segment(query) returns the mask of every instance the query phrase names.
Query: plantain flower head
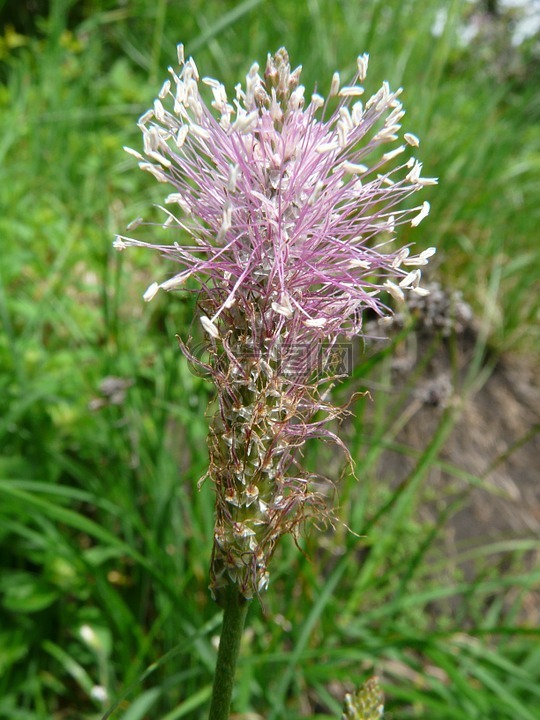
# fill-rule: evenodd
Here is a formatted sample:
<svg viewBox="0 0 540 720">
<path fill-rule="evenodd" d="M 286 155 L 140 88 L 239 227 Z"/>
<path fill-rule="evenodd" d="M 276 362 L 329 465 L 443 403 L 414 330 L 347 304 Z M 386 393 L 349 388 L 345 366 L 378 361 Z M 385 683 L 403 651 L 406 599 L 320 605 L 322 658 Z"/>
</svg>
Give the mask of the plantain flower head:
<svg viewBox="0 0 540 720">
<path fill-rule="evenodd" d="M 343 85 L 338 73 L 333 74 L 326 97 L 313 93 L 309 99 L 300 83 L 301 67 L 292 70 L 285 49 L 268 56 L 264 73 L 253 63 L 243 87 L 238 83 L 232 96 L 218 80 L 200 77 L 197 67 L 179 45 L 179 71 L 172 69 L 153 106 L 140 119 L 144 153 L 126 148 L 168 190 L 163 208 L 165 228 L 180 230 L 183 241 L 157 245 L 118 235 L 115 244 L 119 250 L 131 246 L 152 247 L 177 264 L 177 271 L 165 280 L 155 280 L 143 296 L 149 302 L 159 290 L 179 290 L 190 277 L 198 280 L 200 319 L 211 354 L 210 372 L 217 387 L 220 408 L 209 432 L 210 476 L 216 485 L 217 514 L 212 575 L 214 591 L 233 580 L 248 598 L 265 587 L 268 580 L 267 564 L 279 535 L 296 528 L 302 509 L 312 498 L 305 475 L 296 467 L 295 454 L 307 437 L 331 435 L 313 416 L 322 409 L 330 419 L 338 414 L 318 393 L 311 353 L 299 356 L 298 347 L 332 347 L 338 337 L 361 334 L 364 311 L 386 315 L 385 296 L 403 299 L 405 288 L 421 296 L 421 268 L 435 251 L 432 247 L 413 257 L 407 247 L 393 247 L 398 227 L 405 224 L 415 227 L 429 214 L 429 202 L 403 208 L 405 199 L 437 180 L 421 177 L 422 164 L 409 154 L 420 144 L 412 133 L 400 134 L 403 111 L 398 95 L 385 81 L 377 93 L 363 100 L 368 55 L 359 55 L 351 82 Z M 283 357 L 296 359 L 295 373 L 283 373 Z"/>
</svg>

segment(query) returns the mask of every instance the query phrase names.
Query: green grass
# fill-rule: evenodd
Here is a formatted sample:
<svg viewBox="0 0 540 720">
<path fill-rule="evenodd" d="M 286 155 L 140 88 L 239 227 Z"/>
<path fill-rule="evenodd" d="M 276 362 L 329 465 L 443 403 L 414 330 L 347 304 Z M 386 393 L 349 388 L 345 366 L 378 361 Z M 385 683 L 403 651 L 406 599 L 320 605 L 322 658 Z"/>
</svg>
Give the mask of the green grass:
<svg viewBox="0 0 540 720">
<path fill-rule="evenodd" d="M 148 214 L 160 191 L 122 151 L 122 145 L 140 146 L 135 121 L 153 99 L 182 39 L 204 73 L 236 84 L 253 62 L 285 43 L 294 63 L 303 63 L 308 90 L 317 80 L 324 93 L 334 69 L 351 70 L 357 53 L 369 50 L 372 87 L 384 79 L 404 86 L 405 130 L 419 133 L 426 175 L 440 175 L 440 186 L 424 194 L 432 204 L 431 218 L 408 239 L 439 247 L 439 275 L 464 293 L 480 320 L 479 341 L 462 393 L 475 392 L 501 350 L 538 353 L 540 255 L 536 246 L 540 154 L 539 107 L 533 93 L 539 70 L 523 50 L 516 70 L 496 62 L 501 48 L 485 40 L 478 54 L 460 46 L 458 25 L 469 5 L 456 2 L 322 0 L 166 3 L 69 3 L 59 1 L 15 43 L 6 32 L 0 47 L 0 208 L 0 718 L 28 720 L 98 719 L 114 704 L 114 720 L 203 718 L 208 704 L 220 616 L 207 591 L 213 517 L 212 488 L 196 486 L 206 467 L 206 408 L 213 390 L 191 372 L 173 336 L 190 332 L 194 311 L 191 300 L 168 296 L 145 306 L 140 297 L 150 282 L 168 271 L 143 253 L 114 253 L 111 240 L 134 216 Z M 253 606 L 240 662 L 235 710 L 277 720 L 340 718 L 343 693 L 376 671 L 382 675 L 389 718 L 532 720 L 540 717 L 540 654 L 537 633 L 525 616 L 540 578 L 527 559 L 539 546 L 532 535 L 465 549 L 454 562 L 474 565 L 473 578 L 448 570 L 442 537 L 447 522 L 467 500 L 467 492 L 450 490 L 431 521 L 421 521 L 418 509 L 431 502 L 429 478 L 443 469 L 470 488 L 484 481 L 440 460 L 441 450 L 459 416 L 459 407 L 447 410 L 420 451 L 398 444 L 398 430 L 407 420 L 406 394 L 382 390 L 354 404 L 356 419 L 342 428 L 354 458 L 359 481 L 346 475 L 340 482 L 336 532 L 312 530 L 301 541 L 305 555 L 285 540 L 275 558 L 270 589 L 261 606 Z M 368 384 L 388 389 L 390 347 L 364 359 L 338 394 L 344 398 Z M 389 448 L 406 458 L 411 471 L 400 485 L 379 474 L 381 455 Z M 325 446 L 313 445 L 305 462 L 311 467 L 328 466 L 337 481 L 341 462 Z M 98 386 L 109 375 L 129 382 L 120 404 L 105 403 Z M 445 33 L 435 41 L 429 32 L 439 6 L 449 10 Z"/>
</svg>

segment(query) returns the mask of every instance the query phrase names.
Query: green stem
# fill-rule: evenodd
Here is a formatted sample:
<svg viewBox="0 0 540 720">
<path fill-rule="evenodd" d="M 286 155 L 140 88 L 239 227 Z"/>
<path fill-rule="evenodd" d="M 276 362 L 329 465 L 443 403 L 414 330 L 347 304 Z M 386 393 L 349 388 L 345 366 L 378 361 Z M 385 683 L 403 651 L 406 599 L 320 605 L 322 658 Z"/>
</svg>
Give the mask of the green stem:
<svg viewBox="0 0 540 720">
<path fill-rule="evenodd" d="M 209 720 L 228 720 L 237 662 L 244 625 L 250 602 L 240 594 L 235 586 L 231 585 L 223 591 L 223 595 L 220 599 L 224 610 L 221 635 L 214 679 L 212 700 L 210 709 Z"/>
</svg>

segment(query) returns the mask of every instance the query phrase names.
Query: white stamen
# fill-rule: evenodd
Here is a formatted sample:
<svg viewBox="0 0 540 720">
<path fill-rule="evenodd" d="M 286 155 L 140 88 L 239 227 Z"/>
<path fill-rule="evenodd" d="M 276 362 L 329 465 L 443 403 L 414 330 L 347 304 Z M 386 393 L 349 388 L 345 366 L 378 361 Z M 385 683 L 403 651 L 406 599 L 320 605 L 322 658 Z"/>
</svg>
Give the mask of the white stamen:
<svg viewBox="0 0 540 720">
<path fill-rule="evenodd" d="M 421 271 L 417 269 L 410 272 L 399 282 L 399 286 L 403 288 L 407 288 L 412 286 L 416 287 L 420 281 L 421 275 Z"/>
<path fill-rule="evenodd" d="M 383 154 L 382 159 L 383 163 L 391 160 L 399 155 L 405 151 L 406 147 L 402 145 L 397 148 L 387 153 Z"/>
<path fill-rule="evenodd" d="M 221 83 L 217 80 L 213 78 L 209 77 L 205 77 L 203 78 L 202 79 L 202 83 L 205 84 L 214 89 L 218 89 L 221 85 Z"/>
<path fill-rule="evenodd" d="M 126 146 L 124 146 L 123 149 L 125 152 L 131 155 L 139 160 L 144 160 L 143 156 L 138 151 L 134 150 L 133 149 Z"/>
<path fill-rule="evenodd" d="M 143 218 L 141 217 L 137 217 L 137 218 L 133 220 L 128 224 L 126 229 L 130 231 L 136 228 L 143 222 Z"/>
<path fill-rule="evenodd" d="M 206 332 L 210 335 L 216 339 L 219 339 L 219 332 L 217 328 L 210 320 L 207 316 L 201 316 L 200 319 L 201 324 Z"/>
<path fill-rule="evenodd" d="M 232 125 L 233 129 L 243 134 L 247 134 L 257 123 L 259 118 L 259 114 L 258 110 L 254 110 L 248 114 L 238 115 L 235 121 Z"/>
<path fill-rule="evenodd" d="M 391 264 L 393 268 L 399 268 L 402 263 L 407 264 L 405 259 L 409 257 L 410 250 L 407 246 L 399 250 L 393 260 Z"/>
<path fill-rule="evenodd" d="M 173 193 L 169 195 L 165 200 L 165 204 L 178 204 L 183 211 L 187 214 L 190 215 L 192 211 L 191 207 L 183 196 L 179 193 Z"/>
<path fill-rule="evenodd" d="M 311 103 L 315 109 L 313 110 L 317 110 L 324 105 L 325 100 L 324 99 L 321 95 L 314 93 L 311 97 Z"/>
<path fill-rule="evenodd" d="M 384 82 L 382 87 L 373 95 L 367 100 L 366 105 L 366 109 L 368 109 L 375 105 L 377 110 L 381 109 L 377 104 L 383 99 L 383 103 L 382 108 L 386 104 L 388 93 L 385 87 Z M 388 88 L 388 84 L 386 82 L 386 88 Z"/>
<path fill-rule="evenodd" d="M 151 163 L 142 162 L 138 164 L 141 169 L 150 173 L 161 183 L 167 183 L 168 179 L 164 173 L 161 170 Z"/>
<path fill-rule="evenodd" d="M 237 83 L 235 86 L 236 97 L 238 101 L 244 101 L 245 99 L 245 94 L 242 88 L 242 87 L 241 83 Z"/>
<path fill-rule="evenodd" d="M 358 97 L 364 94 L 364 88 L 360 86 L 345 86 L 341 88 L 338 94 L 341 97 Z"/>
<path fill-rule="evenodd" d="M 185 283 L 187 276 L 185 275 L 177 275 L 161 283 L 159 286 L 162 289 L 168 291 L 173 288 L 179 287 Z"/>
<path fill-rule="evenodd" d="M 407 175 L 405 179 L 412 183 L 417 183 L 420 177 L 422 167 L 422 163 L 415 160 L 409 173 Z"/>
<path fill-rule="evenodd" d="M 371 263 L 369 261 L 365 260 L 355 259 L 351 259 L 348 264 L 349 268 L 358 268 L 356 267 L 368 270 L 371 266 Z"/>
<path fill-rule="evenodd" d="M 339 91 L 340 83 L 340 76 L 338 72 L 336 72 L 333 74 L 329 95 L 331 97 L 333 97 L 337 95 Z"/>
<path fill-rule="evenodd" d="M 369 59 L 369 54 L 365 53 L 362 55 L 358 56 L 357 61 L 359 79 L 362 83 L 365 79 L 367 74 Z"/>
<path fill-rule="evenodd" d="M 224 86 L 220 84 L 217 88 L 212 88 L 212 92 L 214 97 L 214 101 L 212 102 L 212 106 L 219 110 L 222 114 L 226 114 L 230 110 L 232 113 L 232 108 L 227 102 L 227 97 L 226 92 Z"/>
<path fill-rule="evenodd" d="M 404 136 L 405 141 L 411 146 L 414 147 L 418 147 L 420 143 L 419 138 L 415 135 L 411 133 L 405 133 Z"/>
<path fill-rule="evenodd" d="M 291 318 L 293 314 L 291 310 L 274 302 L 272 304 L 272 308 L 275 312 L 288 318 Z"/>
<path fill-rule="evenodd" d="M 348 129 L 344 122 L 341 119 L 337 124 L 338 140 L 339 146 L 342 148 L 346 146 L 347 142 Z"/>
<path fill-rule="evenodd" d="M 193 74 L 194 79 L 198 82 L 200 78 L 197 66 L 193 58 L 191 56 L 188 61 L 188 65 L 189 65 Z"/>
<path fill-rule="evenodd" d="M 147 153 L 157 150 L 159 143 L 159 137 L 154 126 L 149 130 L 145 128 L 143 131 L 143 138 L 144 152 Z"/>
<path fill-rule="evenodd" d="M 228 188 L 229 192 L 234 193 L 236 190 L 237 180 L 239 169 L 239 164 L 229 165 L 229 171 Z"/>
<path fill-rule="evenodd" d="M 289 108 L 293 110 L 297 110 L 303 107 L 304 101 L 304 94 L 305 90 L 304 86 L 300 85 L 291 93 L 289 101 Z"/>
<path fill-rule="evenodd" d="M 125 250 L 128 246 L 121 238 L 117 237 L 116 237 L 113 243 L 113 247 L 119 251 Z"/>
<path fill-rule="evenodd" d="M 438 178 L 424 178 L 420 177 L 417 179 L 417 183 L 422 186 L 428 186 L 437 185 L 438 183 Z"/>
<path fill-rule="evenodd" d="M 289 318 L 293 317 L 293 309 L 288 296 L 284 294 L 281 297 L 281 303 L 279 304 L 275 302 L 272 303 L 272 309 L 277 313 Z"/>
<path fill-rule="evenodd" d="M 361 101 L 358 101 L 353 104 L 352 109 L 352 120 L 354 125 L 357 126 L 359 125 L 362 119 L 363 115 L 363 105 Z"/>
<path fill-rule="evenodd" d="M 383 286 L 395 300 L 400 301 L 404 301 L 405 297 L 402 289 L 397 285 L 388 279 Z"/>
<path fill-rule="evenodd" d="M 252 80 L 252 79 L 257 77 L 260 67 L 258 63 L 254 62 L 251 66 L 246 77 L 247 80 Z"/>
<path fill-rule="evenodd" d="M 399 129 L 400 126 L 394 126 L 390 127 L 385 127 L 380 131 L 373 137 L 373 141 L 378 142 L 392 142 L 398 139 L 398 136 L 395 131 Z"/>
<path fill-rule="evenodd" d="M 367 172 L 369 168 L 366 165 L 353 163 L 348 161 L 344 161 L 341 166 L 346 173 L 353 174 L 363 174 Z"/>
<path fill-rule="evenodd" d="M 193 124 L 190 125 L 191 132 L 200 138 L 206 140 L 210 138 L 210 134 L 207 130 L 196 124 L 191 123 Z"/>
<path fill-rule="evenodd" d="M 159 153 L 155 151 L 151 151 L 147 153 L 149 157 L 155 160 L 165 167 L 168 168 L 172 165 L 170 160 Z"/>
<path fill-rule="evenodd" d="M 139 118 L 138 122 L 138 126 L 144 126 L 144 124 L 154 117 L 154 111 L 153 109 L 149 109 Z"/>
<path fill-rule="evenodd" d="M 423 219 L 429 214 L 430 209 L 430 205 L 428 201 L 424 201 L 424 202 L 420 211 L 416 216 L 411 219 L 411 226 L 414 227 L 418 226 Z"/>
<path fill-rule="evenodd" d="M 166 80 L 163 84 L 163 85 L 158 95 L 159 99 L 163 99 L 166 97 L 170 90 L 171 85 L 170 80 Z"/>
<path fill-rule="evenodd" d="M 184 65 L 185 60 L 184 51 L 184 45 L 181 43 L 177 45 L 177 52 L 178 62 L 180 65 Z"/>
<path fill-rule="evenodd" d="M 323 154 L 334 150 L 338 150 L 341 146 L 335 142 L 331 142 L 329 143 L 322 143 L 315 148 L 315 152 L 319 154 Z"/>
<path fill-rule="evenodd" d="M 155 116 L 160 122 L 164 122 L 165 120 L 165 110 L 163 106 L 163 105 L 159 99 L 154 100 L 154 112 Z"/>
<path fill-rule="evenodd" d="M 348 132 L 352 130 L 354 126 L 350 113 L 347 107 L 341 107 L 339 110 L 340 118 L 343 122 Z"/>
<path fill-rule="evenodd" d="M 217 239 L 220 243 L 224 239 L 227 233 L 230 229 L 232 225 L 232 206 L 228 205 L 224 207 L 222 217 L 222 222 L 219 230 L 217 235 Z"/>
<path fill-rule="evenodd" d="M 304 325 L 308 327 L 320 328 L 324 327 L 327 323 L 327 320 L 323 318 L 315 319 L 317 318 L 309 318 L 304 321 Z"/>
<path fill-rule="evenodd" d="M 420 260 L 425 261 L 429 258 L 436 254 L 437 250 L 435 247 L 430 247 L 420 253 L 419 258 Z"/>
<path fill-rule="evenodd" d="M 221 83 L 217 88 L 212 88 L 212 91 L 214 99 L 212 103 L 212 106 L 221 111 L 225 110 L 227 106 L 227 100 L 228 100 L 225 88 Z"/>
<path fill-rule="evenodd" d="M 385 125 L 389 126 L 397 124 L 402 119 L 406 112 L 402 108 L 402 104 L 398 102 L 396 106 L 392 112 L 388 115 L 385 121 Z"/>
<path fill-rule="evenodd" d="M 399 130 L 401 129 L 401 125 L 398 123 L 391 124 L 389 122 L 386 126 L 386 132 L 388 137 L 391 134 L 399 134 Z"/>
<path fill-rule="evenodd" d="M 423 251 L 417 256 L 413 256 L 405 260 L 402 264 L 409 266 L 423 266 L 428 264 L 429 258 L 433 256 L 436 252 L 436 248 L 430 247 Z"/>
<path fill-rule="evenodd" d="M 415 288 L 411 288 L 411 292 L 416 294 L 420 296 L 426 296 L 430 294 L 430 292 L 428 289 L 421 287 L 413 287 Z"/>
<path fill-rule="evenodd" d="M 159 286 L 157 282 L 153 282 L 148 288 L 143 295 L 143 298 L 145 302 L 147 302 L 151 301 L 158 291 L 159 290 Z"/>
<path fill-rule="evenodd" d="M 230 118 L 233 111 L 232 107 L 230 105 L 226 105 L 221 114 L 220 121 L 220 125 L 223 129 L 227 131 L 230 127 L 231 123 L 230 122 Z"/>
<path fill-rule="evenodd" d="M 175 139 L 176 147 L 181 148 L 185 141 L 189 131 L 189 127 L 187 124 L 180 127 L 180 128 Z"/>
</svg>

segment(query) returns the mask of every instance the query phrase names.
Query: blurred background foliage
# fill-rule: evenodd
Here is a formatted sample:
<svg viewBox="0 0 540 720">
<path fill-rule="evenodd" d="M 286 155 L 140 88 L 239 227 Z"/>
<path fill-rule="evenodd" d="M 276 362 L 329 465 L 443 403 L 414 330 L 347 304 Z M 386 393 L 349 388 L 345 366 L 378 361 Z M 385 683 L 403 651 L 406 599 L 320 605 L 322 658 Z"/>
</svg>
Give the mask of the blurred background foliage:
<svg viewBox="0 0 540 720">
<path fill-rule="evenodd" d="M 405 130 L 419 135 L 426 176 L 440 176 L 440 186 L 423 193 L 432 205 L 430 220 L 401 240 L 439 248 L 433 276 L 463 295 L 478 319 L 464 392 L 482 383 L 501 357 L 518 356 L 538 368 L 540 171 L 540 51 L 537 3 L 400 0 L 253 0 L 125 1 L 0 0 L 0 563 L 0 719 L 99 719 L 114 705 L 113 718 L 202 718 L 209 696 L 219 615 L 206 590 L 214 504 L 210 487 L 196 488 L 206 466 L 206 407 L 213 391 L 180 356 L 174 335 L 195 333 L 193 299 L 170 295 L 145 306 L 140 297 L 151 281 L 165 276 L 169 269 L 143 253 L 115 254 L 111 240 L 133 217 L 150 215 L 161 191 L 121 149 L 141 146 L 136 120 L 150 105 L 182 40 L 204 74 L 221 78 L 229 88 L 243 78 L 252 62 L 285 44 L 309 92 L 316 83 L 324 95 L 335 68 L 352 75 L 357 53 L 370 52 L 369 90 L 385 79 L 404 88 Z M 379 388 L 372 411 L 355 404 L 357 420 L 347 427 L 359 479 L 343 477 L 335 533 L 311 531 L 301 541 L 306 556 L 286 541 L 276 558 L 272 585 L 262 608 L 253 608 L 234 705 L 240 718 L 338 718 L 344 693 L 376 671 L 382 674 L 389 718 L 540 719 L 540 652 L 534 607 L 539 577 L 529 558 L 538 548 L 538 528 L 462 550 L 469 565 L 446 563 L 445 525 L 466 500 L 467 492 L 449 497 L 426 489 L 425 478 L 442 471 L 439 453 L 459 417 L 455 406 L 446 409 L 415 452 L 411 473 L 398 485 L 381 476 L 379 460 L 406 420 L 406 389 L 397 399 L 389 392 L 389 359 L 399 340 L 363 358 L 340 391 L 344 398 L 354 389 Z M 317 445 L 305 460 L 339 478 L 341 460 Z M 445 467 L 470 488 L 486 478 Z M 417 509 L 430 500 L 437 510 L 428 521 Z M 394 451 L 410 457 L 410 448 L 394 445 Z"/>
</svg>

